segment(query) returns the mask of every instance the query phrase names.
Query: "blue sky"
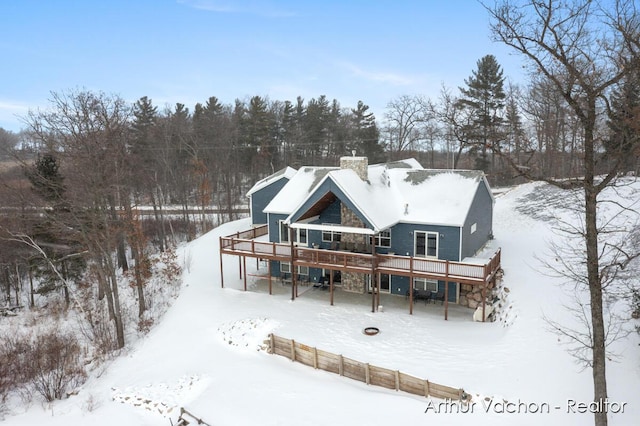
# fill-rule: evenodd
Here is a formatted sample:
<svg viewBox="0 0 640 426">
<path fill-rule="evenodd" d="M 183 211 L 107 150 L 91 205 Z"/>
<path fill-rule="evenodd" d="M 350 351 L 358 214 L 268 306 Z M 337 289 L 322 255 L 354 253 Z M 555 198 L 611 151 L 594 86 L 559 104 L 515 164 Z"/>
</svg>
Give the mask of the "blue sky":
<svg viewBox="0 0 640 426">
<path fill-rule="evenodd" d="M 146 95 L 161 109 L 181 101 L 192 111 L 194 104 L 215 96 L 225 103 L 259 94 L 273 100 L 294 100 L 298 96 L 308 99 L 322 95 L 337 99 L 343 107 L 354 107 L 359 99 L 366 103 L 381 121 L 387 103 L 398 96 L 421 94 L 437 99 L 442 83 L 457 90 L 476 67 L 476 61 L 486 54 L 494 54 L 508 78 L 514 81 L 522 79 L 520 61 L 505 46 L 490 41 L 488 14 L 476 0 L 370 1 L 208 0 L 106 0 L 84 1 L 58 0 L 3 0 L 0 13 L 0 127 L 15 132 L 22 127 L 19 117 L 31 109 L 47 107 L 51 92 L 84 89 L 118 95 L 131 103 Z"/>
</svg>

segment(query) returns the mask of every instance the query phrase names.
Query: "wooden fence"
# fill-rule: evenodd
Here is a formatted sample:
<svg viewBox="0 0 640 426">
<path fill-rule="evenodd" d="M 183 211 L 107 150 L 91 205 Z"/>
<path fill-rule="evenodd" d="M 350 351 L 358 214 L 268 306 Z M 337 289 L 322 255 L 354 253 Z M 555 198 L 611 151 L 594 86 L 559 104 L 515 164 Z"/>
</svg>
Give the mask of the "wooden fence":
<svg viewBox="0 0 640 426">
<path fill-rule="evenodd" d="M 412 376 L 399 371 L 375 366 L 305 345 L 296 341 L 269 334 L 269 353 L 280 355 L 314 368 L 327 371 L 372 385 L 423 396 L 454 400 L 464 400 L 468 397 L 464 390 L 450 387 Z"/>
</svg>

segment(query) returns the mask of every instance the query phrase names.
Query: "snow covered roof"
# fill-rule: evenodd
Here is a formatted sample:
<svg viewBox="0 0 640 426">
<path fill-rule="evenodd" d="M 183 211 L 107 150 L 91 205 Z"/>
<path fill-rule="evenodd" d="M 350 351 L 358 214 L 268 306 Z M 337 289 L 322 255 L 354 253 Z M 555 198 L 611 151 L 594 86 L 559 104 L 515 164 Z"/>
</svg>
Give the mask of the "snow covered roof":
<svg viewBox="0 0 640 426">
<path fill-rule="evenodd" d="M 279 192 L 264 209 L 264 213 L 272 213 L 289 214 L 294 211 L 301 201 L 305 199 L 322 179 L 330 172 L 339 168 L 333 167 L 314 167 L 306 166 L 300 168 L 290 179 L 289 181 Z"/>
<path fill-rule="evenodd" d="M 286 167 L 263 179 L 254 184 L 252 188 L 248 191 L 247 196 L 248 197 L 254 193 L 266 187 L 280 179 L 285 178 L 290 179 L 296 174 L 296 170 L 290 167 Z"/>
<path fill-rule="evenodd" d="M 466 170 L 424 170 L 415 159 L 393 163 L 368 166 L 368 180 L 363 182 L 352 169 L 344 169 L 330 170 L 314 187 L 318 187 L 329 178 L 346 195 L 354 206 L 373 226 L 376 232 L 387 229 L 399 222 L 456 226 L 463 226 L 479 185 L 483 182 L 487 185 L 483 172 Z M 280 206 L 279 213 L 290 213 L 289 220 L 313 193 L 309 185 L 301 198 L 297 187 L 293 179 L 284 189 L 288 189 L 286 197 L 288 204 L 284 205 L 283 200 L 276 200 Z M 276 198 L 268 207 L 275 211 Z M 293 200 L 290 194 L 295 192 L 299 196 Z"/>
</svg>

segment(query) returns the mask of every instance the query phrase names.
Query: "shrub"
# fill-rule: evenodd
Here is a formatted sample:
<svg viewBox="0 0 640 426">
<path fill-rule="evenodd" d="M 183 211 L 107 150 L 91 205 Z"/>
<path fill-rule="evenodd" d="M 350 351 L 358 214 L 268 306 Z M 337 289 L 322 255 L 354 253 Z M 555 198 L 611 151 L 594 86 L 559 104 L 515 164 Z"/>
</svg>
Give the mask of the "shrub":
<svg viewBox="0 0 640 426">
<path fill-rule="evenodd" d="M 55 331 L 48 334 L 39 335 L 35 340 L 28 356 L 33 368 L 31 382 L 36 392 L 42 395 L 48 402 L 58 399 L 62 399 L 66 394 L 67 390 L 78 386 L 84 382 L 86 375 L 80 361 L 80 346 L 76 338 L 69 334 L 63 334 Z"/>
</svg>

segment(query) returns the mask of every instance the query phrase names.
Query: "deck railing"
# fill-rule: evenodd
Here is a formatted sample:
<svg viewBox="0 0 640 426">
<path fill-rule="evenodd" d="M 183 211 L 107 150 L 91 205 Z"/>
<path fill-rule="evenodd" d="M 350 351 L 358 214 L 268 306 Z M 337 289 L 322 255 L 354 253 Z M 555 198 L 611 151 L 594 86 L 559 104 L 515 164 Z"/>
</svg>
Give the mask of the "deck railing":
<svg viewBox="0 0 640 426">
<path fill-rule="evenodd" d="M 292 255 L 292 248 L 291 244 L 255 241 L 255 238 L 268 234 L 268 230 L 266 225 L 220 238 L 220 247 L 221 253 L 283 261 L 289 261 L 293 260 L 296 265 L 345 271 L 369 273 L 373 270 L 376 273 L 440 279 L 472 284 L 484 284 L 495 274 L 500 267 L 500 249 L 495 253 L 485 265 L 426 258 L 386 254 L 368 254 L 334 250 L 318 249 L 294 246 Z"/>
</svg>

